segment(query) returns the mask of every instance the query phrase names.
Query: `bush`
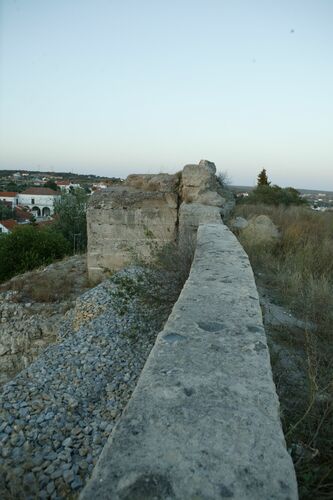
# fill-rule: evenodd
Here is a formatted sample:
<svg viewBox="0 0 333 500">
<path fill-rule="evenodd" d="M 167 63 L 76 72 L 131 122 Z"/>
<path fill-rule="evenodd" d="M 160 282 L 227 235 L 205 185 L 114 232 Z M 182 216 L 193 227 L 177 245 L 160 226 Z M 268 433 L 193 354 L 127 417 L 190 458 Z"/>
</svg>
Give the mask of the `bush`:
<svg viewBox="0 0 333 500">
<path fill-rule="evenodd" d="M 42 228 L 32 225 L 26 225 L 22 226 L 17 226 L 12 233 L 0 236 L 0 283 L 14 276 L 43 265 L 49 264 L 55 260 L 62 258 L 70 253 L 70 246 L 64 237 L 58 232 L 50 228 Z"/>
<path fill-rule="evenodd" d="M 283 188 L 276 185 L 271 186 L 268 184 L 264 184 L 262 185 L 258 185 L 250 194 L 247 198 L 242 198 L 240 203 L 255 204 L 282 205 L 288 206 L 293 205 L 303 205 L 307 202 L 301 197 L 299 192 L 295 189 L 291 187 Z"/>
<path fill-rule="evenodd" d="M 12 208 L 10 208 L 4 203 L 0 201 L 0 220 L 4 220 L 13 219 L 14 217 L 13 212 L 14 212 Z"/>
</svg>

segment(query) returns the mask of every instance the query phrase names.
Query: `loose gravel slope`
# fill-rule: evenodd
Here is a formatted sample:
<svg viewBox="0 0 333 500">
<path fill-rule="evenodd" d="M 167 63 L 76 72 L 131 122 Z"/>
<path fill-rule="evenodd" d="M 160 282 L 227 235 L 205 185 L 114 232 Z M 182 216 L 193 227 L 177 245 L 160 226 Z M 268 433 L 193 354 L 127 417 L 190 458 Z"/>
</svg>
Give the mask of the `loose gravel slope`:
<svg viewBox="0 0 333 500">
<path fill-rule="evenodd" d="M 73 313 L 76 317 L 67 318 L 60 327 L 60 343 L 47 348 L 39 358 L 4 387 L 0 400 L 0 499 L 65 498 L 76 498 L 90 474 L 105 443 L 131 394 L 158 332 L 158 328 L 141 320 L 142 316 L 137 314 L 135 301 L 124 316 L 120 316 L 113 310 L 110 292 L 112 285 L 108 282 L 104 282 L 80 297 Z"/>
</svg>

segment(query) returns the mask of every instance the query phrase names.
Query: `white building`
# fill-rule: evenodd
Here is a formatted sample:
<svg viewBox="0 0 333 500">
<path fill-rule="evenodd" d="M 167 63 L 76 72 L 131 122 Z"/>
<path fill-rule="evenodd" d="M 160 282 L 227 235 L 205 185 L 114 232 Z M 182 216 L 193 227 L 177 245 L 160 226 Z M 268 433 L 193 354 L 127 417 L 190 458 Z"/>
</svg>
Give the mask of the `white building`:
<svg viewBox="0 0 333 500">
<path fill-rule="evenodd" d="M 60 200 L 61 196 L 57 192 L 53 190 L 48 188 L 38 187 L 29 188 L 23 192 L 17 194 L 17 204 L 27 207 L 36 217 L 46 217 L 52 215 L 54 212 L 54 208 L 56 201 Z"/>
<path fill-rule="evenodd" d="M 10 202 L 12 205 L 13 208 L 16 203 L 16 199 L 17 193 L 15 192 L 0 192 L 0 201 L 3 201 Z"/>
<path fill-rule="evenodd" d="M 97 183 L 93 184 L 93 190 L 98 190 L 96 191 L 106 189 L 108 188 L 108 185 L 102 182 Z"/>
<path fill-rule="evenodd" d="M 64 192 L 68 192 L 67 193 L 71 191 L 71 189 L 77 189 L 81 188 L 80 184 L 71 182 L 72 181 L 67 180 L 63 181 L 63 180 L 56 182 L 57 186 Z"/>
</svg>

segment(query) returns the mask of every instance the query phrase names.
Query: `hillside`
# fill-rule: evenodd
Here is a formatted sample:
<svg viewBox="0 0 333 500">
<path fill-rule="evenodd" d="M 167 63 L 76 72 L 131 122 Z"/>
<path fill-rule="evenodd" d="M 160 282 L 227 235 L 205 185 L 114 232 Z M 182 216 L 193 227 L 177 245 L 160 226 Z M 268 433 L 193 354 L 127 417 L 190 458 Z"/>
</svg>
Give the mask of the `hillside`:
<svg viewBox="0 0 333 500">
<path fill-rule="evenodd" d="M 32 362 L 50 344 L 56 342 L 60 325 L 66 312 L 74 307 L 76 298 L 89 288 L 86 269 L 85 256 L 74 256 L 54 263 L 44 268 L 37 269 L 15 277 L 0 285 L 0 316 L 1 324 L 0 347 L 0 384 L 3 384 Z"/>
</svg>

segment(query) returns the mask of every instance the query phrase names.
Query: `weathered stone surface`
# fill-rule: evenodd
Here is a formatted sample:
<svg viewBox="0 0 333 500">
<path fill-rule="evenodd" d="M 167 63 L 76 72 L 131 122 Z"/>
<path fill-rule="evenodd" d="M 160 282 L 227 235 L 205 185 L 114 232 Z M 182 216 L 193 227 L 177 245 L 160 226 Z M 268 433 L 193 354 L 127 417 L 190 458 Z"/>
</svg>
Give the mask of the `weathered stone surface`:
<svg viewBox="0 0 333 500">
<path fill-rule="evenodd" d="M 158 191 L 140 191 L 133 187 L 122 186 L 106 190 L 93 196 L 87 212 L 88 240 L 87 263 L 91 280 L 99 278 L 105 270 L 116 270 L 122 268 L 136 256 L 144 257 L 149 256 L 152 248 L 175 239 L 178 214 L 177 210 L 178 204 L 178 195 L 170 191 L 166 192 Z"/>
<path fill-rule="evenodd" d="M 220 207 L 222 207 L 225 205 L 226 201 L 221 195 L 216 192 L 210 191 L 205 191 L 207 192 L 199 193 L 197 196 L 194 201 L 194 202 L 199 203 L 205 205 Z"/>
<path fill-rule="evenodd" d="M 176 208 L 178 195 L 172 191 L 142 191 L 130 186 L 122 185 L 106 189 L 96 193 L 92 196 L 89 206 L 90 208 L 103 209 L 112 209 L 119 208 L 123 209 L 134 208 L 138 209 L 147 208 L 164 208 L 165 205 L 170 208 Z"/>
<path fill-rule="evenodd" d="M 89 276 L 92 281 L 98 280 L 107 271 L 117 270 L 127 265 L 135 256 L 146 257 L 151 255 L 152 249 L 174 240 L 179 236 L 180 241 L 185 239 L 182 234 L 183 222 L 186 217 L 192 220 L 190 226 L 194 232 L 199 222 L 215 220 L 207 217 L 208 213 L 226 215 L 233 205 L 232 195 L 223 190 L 218 182 L 215 174 L 216 170 L 214 163 L 202 159 L 198 165 L 186 165 L 181 173 L 173 175 L 165 174 L 130 175 L 122 185 L 113 187 L 95 194 L 91 199 L 87 213 L 88 229 L 88 262 Z M 183 213 L 179 209 L 181 202 L 191 204 L 195 203 L 197 206 Z M 178 228 L 178 216 L 181 221 Z M 198 214 L 202 210 L 202 217 Z M 199 211 L 198 205 L 202 207 Z"/>
<path fill-rule="evenodd" d="M 201 160 L 198 165 L 186 165 L 182 172 L 182 200 L 187 203 L 191 203 L 195 202 L 209 205 L 222 206 L 224 199 L 218 195 L 217 190 L 218 185 L 216 177 L 216 168 L 214 163 L 205 160 Z"/>
<path fill-rule="evenodd" d="M 196 255 L 189 278 L 163 330 L 158 336 L 129 404 L 103 451 L 92 478 L 81 496 L 81 500 L 113 498 L 118 499 L 152 498 L 169 499 L 217 499 L 227 497 L 237 500 L 270 499 L 297 499 L 297 486 L 291 459 L 287 452 L 279 418 L 279 406 L 272 378 L 269 358 L 256 287 L 248 258 L 232 233 L 223 224 L 206 224 L 199 227 Z"/>
<path fill-rule="evenodd" d="M 268 216 L 264 215 L 260 215 L 254 217 L 250 219 L 248 224 L 242 231 L 242 237 L 248 239 L 258 242 L 270 242 L 276 240 L 280 235 L 277 227 Z"/>
<path fill-rule="evenodd" d="M 216 222 L 217 223 L 221 223 L 221 208 L 199 204 L 200 203 L 187 203 L 183 202 L 180 207 L 179 212 L 179 240 L 181 245 L 194 245 L 195 249 L 196 232 L 200 224 Z"/>
<path fill-rule="evenodd" d="M 133 174 L 128 176 L 125 182 L 126 185 L 139 189 L 143 191 L 151 191 L 170 192 L 177 193 L 180 179 L 180 175 L 160 174 Z"/>
</svg>

